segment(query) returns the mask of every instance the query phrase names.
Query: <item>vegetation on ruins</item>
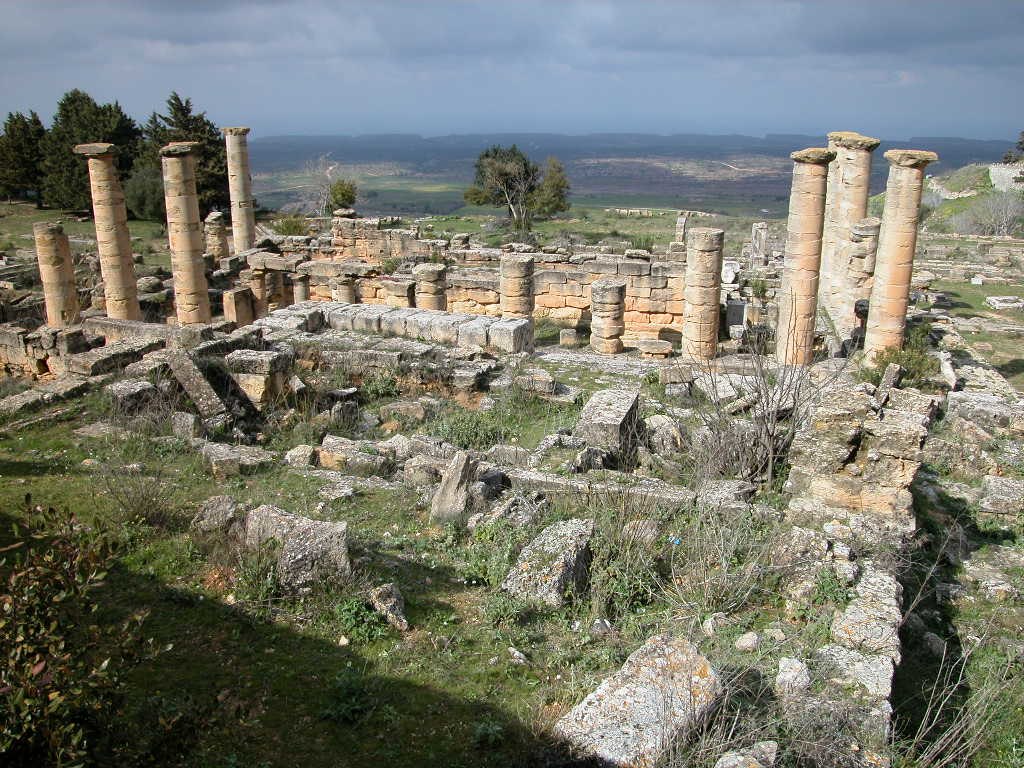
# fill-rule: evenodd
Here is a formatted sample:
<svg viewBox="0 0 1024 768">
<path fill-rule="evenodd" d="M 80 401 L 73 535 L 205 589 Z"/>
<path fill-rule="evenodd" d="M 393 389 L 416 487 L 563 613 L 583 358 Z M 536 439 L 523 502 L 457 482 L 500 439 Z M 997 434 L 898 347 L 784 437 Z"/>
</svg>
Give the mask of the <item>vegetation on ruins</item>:
<svg viewBox="0 0 1024 768">
<path fill-rule="evenodd" d="M 353 180 L 347 179 L 338 179 L 331 184 L 330 190 L 331 203 L 334 209 L 343 208 L 350 208 L 355 204 L 357 197 L 357 185 Z"/>
<path fill-rule="evenodd" d="M 569 209 L 568 195 L 570 186 L 561 163 L 555 158 L 549 158 L 544 172 L 514 144 L 509 147 L 493 146 L 482 152 L 476 161 L 473 185 L 465 191 L 464 198 L 470 205 L 502 207 L 506 210 L 514 231 L 521 234 L 529 231 L 534 215 L 550 216 Z"/>
</svg>

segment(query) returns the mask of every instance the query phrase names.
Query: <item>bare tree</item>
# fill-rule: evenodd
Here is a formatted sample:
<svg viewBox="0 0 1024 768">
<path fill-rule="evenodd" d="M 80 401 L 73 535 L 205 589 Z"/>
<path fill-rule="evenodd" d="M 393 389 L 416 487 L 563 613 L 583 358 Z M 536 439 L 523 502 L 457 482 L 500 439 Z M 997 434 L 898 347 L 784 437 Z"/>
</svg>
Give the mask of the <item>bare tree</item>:
<svg viewBox="0 0 1024 768">
<path fill-rule="evenodd" d="M 1024 198 L 1020 193 L 1013 191 L 997 191 L 977 198 L 965 211 L 951 218 L 951 223 L 956 231 L 967 234 L 1006 236 L 1019 229 L 1024 215 Z"/>
</svg>

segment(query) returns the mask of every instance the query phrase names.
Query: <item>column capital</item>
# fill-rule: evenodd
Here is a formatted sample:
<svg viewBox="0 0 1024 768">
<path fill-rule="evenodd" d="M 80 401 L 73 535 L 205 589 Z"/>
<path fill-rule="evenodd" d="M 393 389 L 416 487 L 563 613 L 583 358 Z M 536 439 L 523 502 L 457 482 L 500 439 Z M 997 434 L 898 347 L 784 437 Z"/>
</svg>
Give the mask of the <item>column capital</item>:
<svg viewBox="0 0 1024 768">
<path fill-rule="evenodd" d="M 724 241 L 724 230 L 719 228 L 705 227 L 695 227 L 687 230 L 687 246 L 692 244 L 695 250 L 713 250 L 721 247 Z"/>
<path fill-rule="evenodd" d="M 222 211 L 211 211 L 206 218 L 205 222 L 209 224 L 223 223 L 224 219 L 224 215 Z"/>
<path fill-rule="evenodd" d="M 794 152 L 789 155 L 793 161 L 797 163 L 820 165 L 826 165 L 835 159 L 837 153 L 827 148 L 816 147 L 799 150 Z"/>
<path fill-rule="evenodd" d="M 180 142 L 172 142 L 163 147 L 159 151 L 160 157 L 179 157 L 188 155 L 194 152 L 200 146 L 200 142 L 188 141 L 182 141 Z"/>
<path fill-rule="evenodd" d="M 88 143 L 76 145 L 72 150 L 77 154 L 92 158 L 110 157 L 116 155 L 117 151 L 117 147 L 112 143 L 98 142 L 96 143 Z"/>
<path fill-rule="evenodd" d="M 870 152 L 877 148 L 881 142 L 876 138 L 865 136 L 856 132 L 844 131 L 837 131 L 826 134 L 829 142 L 839 147 L 850 149 L 862 149 Z"/>
<path fill-rule="evenodd" d="M 894 149 L 885 152 L 884 157 L 893 166 L 909 168 L 923 168 L 930 163 L 939 160 L 938 156 L 935 152 L 920 150 Z"/>
<path fill-rule="evenodd" d="M 221 131 L 223 135 L 245 136 L 252 130 L 248 127 L 240 126 L 235 127 L 222 127 Z"/>
</svg>

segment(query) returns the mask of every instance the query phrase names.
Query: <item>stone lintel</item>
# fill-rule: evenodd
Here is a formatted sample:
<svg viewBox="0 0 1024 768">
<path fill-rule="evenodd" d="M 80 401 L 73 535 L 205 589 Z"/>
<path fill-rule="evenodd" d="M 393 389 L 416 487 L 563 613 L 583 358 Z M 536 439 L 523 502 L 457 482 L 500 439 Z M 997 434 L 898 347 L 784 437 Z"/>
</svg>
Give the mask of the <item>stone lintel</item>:
<svg viewBox="0 0 1024 768">
<path fill-rule="evenodd" d="M 836 153 L 828 148 L 814 147 L 793 152 L 790 156 L 793 161 L 799 163 L 826 165 L 835 159 Z"/>
<path fill-rule="evenodd" d="M 245 136 L 252 130 L 249 127 L 239 126 L 234 127 L 222 127 L 221 130 L 222 134 L 227 135 L 232 135 Z"/>
<path fill-rule="evenodd" d="M 51 222 L 37 222 L 33 224 L 33 231 L 36 236 L 51 234 L 59 234 L 63 233 L 63 227 L 59 224 Z"/>
<path fill-rule="evenodd" d="M 103 157 L 115 155 L 117 153 L 117 149 L 115 145 L 111 143 L 101 142 L 95 143 L 88 143 L 76 145 L 73 150 L 77 154 L 83 155 L 87 157 Z"/>
<path fill-rule="evenodd" d="M 840 147 L 851 149 L 862 149 L 868 151 L 872 151 L 878 147 L 880 143 L 879 139 L 862 135 L 856 132 L 844 131 L 835 131 L 827 134 L 827 137 L 830 142 Z"/>
<path fill-rule="evenodd" d="M 172 142 L 161 148 L 159 152 L 162 157 L 178 157 L 187 155 L 192 153 L 200 144 L 199 142 L 189 141 L 182 141 L 180 142 Z"/>
<path fill-rule="evenodd" d="M 894 149 L 885 152 L 884 157 L 891 165 L 909 168 L 923 168 L 930 163 L 939 160 L 938 155 L 934 152 L 922 150 Z"/>
</svg>

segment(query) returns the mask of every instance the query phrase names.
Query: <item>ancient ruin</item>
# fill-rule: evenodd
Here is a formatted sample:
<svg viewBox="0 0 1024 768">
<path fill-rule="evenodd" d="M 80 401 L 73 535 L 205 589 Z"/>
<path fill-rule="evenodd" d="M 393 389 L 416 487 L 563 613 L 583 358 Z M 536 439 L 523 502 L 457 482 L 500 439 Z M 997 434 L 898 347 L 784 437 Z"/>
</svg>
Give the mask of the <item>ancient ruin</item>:
<svg viewBox="0 0 1024 768">
<path fill-rule="evenodd" d="M 60 224 L 34 227 L 46 322 L 0 325 L 0 362 L 29 386 L 0 400 L 6 431 L 43 429 L 47 420 L 89 414 L 61 447 L 81 475 L 99 471 L 90 451 L 101 451 L 117 482 L 189 483 L 191 522 L 172 529 L 206 606 L 265 620 L 250 633 L 279 632 L 290 622 L 321 632 L 310 660 L 370 648 L 391 680 L 402 670 L 469 664 L 491 686 L 539 687 L 545 760 L 596 760 L 613 767 L 683 765 L 695 754 L 721 768 L 812 764 L 812 746 L 848 766 L 887 766 L 908 706 L 899 691 L 910 660 L 939 666 L 954 644 L 939 637 L 964 599 L 981 615 L 999 609 L 1021 622 L 1021 552 L 980 532 L 978 522 L 1006 532 L 1019 525 L 1024 487 L 1024 399 L 997 370 L 978 359 L 920 272 L 958 269 L 941 245 L 917 242 L 923 180 L 932 151 L 892 149 L 882 218 L 868 217 L 871 154 L 879 141 L 851 132 L 830 133 L 828 147 L 794 151 L 787 223 L 753 222 L 749 242 L 730 244 L 714 216 L 679 210 L 670 241 L 648 247 L 510 242 L 494 248 L 467 234 L 432 237 L 423 222 L 361 216 L 343 207 L 302 235 L 268 234 L 256 225 L 245 128 L 226 128 L 231 208 L 200 218 L 193 143 L 175 141 L 161 150 L 172 278 L 135 277 L 123 201 L 109 143 L 78 146 L 89 161 L 104 307 L 79 308 L 97 269 L 74 263 Z M 416 685 L 358 710 L 379 688 L 351 685 L 349 664 L 318 728 L 353 727 L 373 717 L 418 718 L 406 700 L 424 695 Z M 909 371 L 896 356 L 913 326 L 925 328 L 927 370 Z M 122 447 L 152 446 L 174 479 L 156 473 L 153 458 L 119 460 Z M 991 242 L 992 263 L 979 280 L 995 279 L 1007 242 Z M 473 722 L 476 748 L 491 748 L 494 730 Z M 1019 639 L 1001 636 L 1001 652 L 1020 654 Z M 261 658 L 292 641 L 289 637 L 258 648 Z"/>
</svg>

